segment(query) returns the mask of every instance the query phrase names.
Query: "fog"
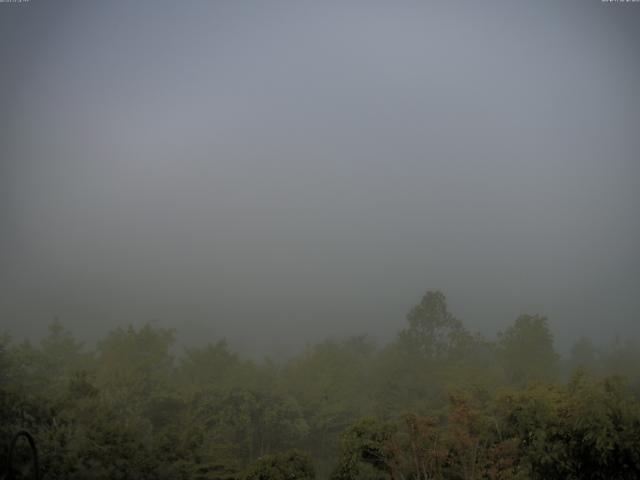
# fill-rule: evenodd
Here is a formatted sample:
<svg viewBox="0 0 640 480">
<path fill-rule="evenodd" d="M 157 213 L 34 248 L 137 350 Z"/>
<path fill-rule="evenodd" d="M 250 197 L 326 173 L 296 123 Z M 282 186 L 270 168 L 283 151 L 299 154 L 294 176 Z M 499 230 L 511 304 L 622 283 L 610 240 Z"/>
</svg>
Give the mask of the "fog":
<svg viewBox="0 0 640 480">
<path fill-rule="evenodd" d="M 546 314 L 560 347 L 584 334 L 606 344 L 618 336 L 640 336 L 640 94 L 640 7 L 596 1 L 468 2 L 48 2 L 33 0 L 0 7 L 0 323 L 16 336 L 38 337 L 55 316 L 89 342 L 117 325 L 154 321 L 177 328 L 186 343 L 225 338 L 244 351 L 286 354 L 325 337 L 368 333 L 383 342 L 403 326 L 405 315 L 427 289 L 445 291 L 452 309 L 470 328 L 492 336 L 524 312 Z"/>
</svg>

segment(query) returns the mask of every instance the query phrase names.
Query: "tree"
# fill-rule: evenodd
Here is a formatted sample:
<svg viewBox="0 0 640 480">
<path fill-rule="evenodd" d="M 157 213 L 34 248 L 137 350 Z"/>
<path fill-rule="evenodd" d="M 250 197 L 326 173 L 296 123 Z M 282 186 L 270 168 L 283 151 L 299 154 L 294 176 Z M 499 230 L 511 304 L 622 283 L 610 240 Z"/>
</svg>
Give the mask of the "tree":
<svg viewBox="0 0 640 480">
<path fill-rule="evenodd" d="M 506 422 L 505 434 L 518 439 L 521 466 L 533 480 L 600 480 L 611 479 L 628 480 L 640 478 L 640 407 L 627 386 L 618 377 L 595 381 L 583 373 L 577 373 L 567 387 L 552 386 L 539 384 L 520 391 L 506 394 L 502 399 Z"/>
<path fill-rule="evenodd" d="M 217 384 L 223 383 L 227 378 L 240 363 L 238 356 L 230 351 L 225 341 L 220 341 L 215 344 L 210 343 L 203 347 L 199 348 L 190 348 L 186 349 L 185 354 L 180 363 L 180 377 L 187 382 L 194 385 Z"/>
<path fill-rule="evenodd" d="M 408 328 L 400 332 L 399 338 L 404 347 L 412 351 L 417 351 L 427 358 L 445 358 L 451 356 L 464 347 L 470 340 L 470 336 L 462 324 L 448 309 L 445 295 L 438 291 L 427 291 L 419 303 L 407 315 Z"/>
<path fill-rule="evenodd" d="M 294 450 L 284 453 L 268 455 L 259 458 L 247 471 L 244 480 L 315 480 L 315 475 L 312 462 L 308 455 L 299 451 Z"/>
<path fill-rule="evenodd" d="M 237 388 L 248 388 L 254 390 L 267 390 L 273 387 L 275 376 L 275 367 L 268 361 L 258 364 L 250 360 L 243 359 L 236 353 L 231 351 L 225 340 L 214 343 L 209 343 L 199 348 L 187 348 L 180 360 L 176 373 L 176 384 L 182 389 L 187 389 L 191 391 L 196 391 L 200 389 L 215 389 L 225 393 Z"/>
<path fill-rule="evenodd" d="M 137 330 L 131 326 L 126 329 L 118 328 L 110 333 L 104 341 L 100 342 L 97 363 L 97 387 L 109 394 L 113 400 L 118 400 L 123 407 L 134 408 L 144 403 L 155 394 L 166 388 L 173 366 L 173 359 L 170 353 L 170 348 L 174 342 L 174 331 L 166 329 L 155 328 L 147 324 Z"/>
<path fill-rule="evenodd" d="M 282 373 L 282 382 L 300 406 L 309 426 L 309 443 L 304 447 L 326 463 L 335 458 L 338 440 L 342 432 L 357 418 L 370 412 L 372 408 L 371 389 L 369 381 L 370 367 L 375 350 L 374 345 L 364 337 L 356 337 L 341 341 L 327 341 L 309 348 L 298 358 L 290 362 Z M 320 470 L 319 474 L 326 473 Z"/>
<path fill-rule="evenodd" d="M 406 414 L 403 418 L 403 428 L 401 438 L 395 444 L 394 452 L 403 471 L 410 472 L 412 477 L 419 479 L 443 479 L 443 468 L 449 453 L 449 447 L 443 439 L 443 428 L 438 418 L 429 416 L 421 416 L 414 414 Z"/>
<path fill-rule="evenodd" d="M 229 392 L 221 393 L 217 391 L 201 392 L 195 400 L 193 408 L 193 421 L 203 427 L 203 433 L 211 444 L 215 443 L 220 450 L 227 452 L 241 462 L 250 462 L 263 455 L 291 448 L 303 441 L 309 429 L 297 403 L 292 397 L 238 388 Z"/>
<path fill-rule="evenodd" d="M 396 479 L 396 473 L 398 469 L 398 461 L 396 455 L 396 450 L 393 446 L 393 441 L 396 430 L 395 426 L 389 423 L 382 423 L 371 417 L 361 419 L 348 428 L 342 435 L 340 461 L 332 476 L 332 480 L 354 480 L 360 478 L 363 468 L 370 466 L 379 477 L 382 473 Z"/>
<path fill-rule="evenodd" d="M 531 381 L 547 381 L 556 378 L 559 358 L 553 347 L 553 337 L 549 329 L 547 319 L 541 316 L 524 314 L 518 317 L 514 324 L 499 335 L 499 344 L 501 357 L 509 382 L 515 385 L 525 385 Z"/>
</svg>

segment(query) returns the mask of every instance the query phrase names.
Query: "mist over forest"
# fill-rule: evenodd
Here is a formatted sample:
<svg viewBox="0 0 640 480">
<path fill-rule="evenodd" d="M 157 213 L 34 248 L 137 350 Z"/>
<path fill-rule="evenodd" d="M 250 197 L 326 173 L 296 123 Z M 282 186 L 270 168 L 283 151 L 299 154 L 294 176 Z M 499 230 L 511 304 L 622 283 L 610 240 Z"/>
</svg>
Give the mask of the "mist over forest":
<svg viewBox="0 0 640 480">
<path fill-rule="evenodd" d="M 0 0 L 0 447 L 0 479 L 30 475 L 54 479 L 393 479 L 640 479 L 640 94 L 640 2 L 607 0 L 435 1 L 91 1 Z M 11 439 L 22 429 L 34 436 L 42 463 L 33 470 L 23 438 L 11 467 Z"/>
<path fill-rule="evenodd" d="M 24 428 L 38 439 L 43 467 L 29 467 L 27 452 L 22 453 L 21 475 L 33 475 L 34 469 L 51 478 L 74 478 L 271 480 L 327 478 L 333 480 L 376 479 L 638 479 L 640 471 L 640 345 L 633 340 L 618 341 L 601 350 L 585 337 L 578 338 L 566 358 L 558 354 L 545 316 L 523 314 L 493 340 L 471 332 L 449 309 L 444 293 L 429 290 L 407 314 L 404 327 L 389 344 L 379 346 L 363 335 L 308 345 L 303 352 L 278 363 L 267 357 L 257 362 L 232 350 L 223 339 L 174 353 L 175 331 L 150 324 L 113 330 L 89 351 L 57 320 L 39 344 L 14 342 L 6 335 L 0 341 L 0 368 L 2 384 L 0 438 L 7 439 Z"/>
</svg>

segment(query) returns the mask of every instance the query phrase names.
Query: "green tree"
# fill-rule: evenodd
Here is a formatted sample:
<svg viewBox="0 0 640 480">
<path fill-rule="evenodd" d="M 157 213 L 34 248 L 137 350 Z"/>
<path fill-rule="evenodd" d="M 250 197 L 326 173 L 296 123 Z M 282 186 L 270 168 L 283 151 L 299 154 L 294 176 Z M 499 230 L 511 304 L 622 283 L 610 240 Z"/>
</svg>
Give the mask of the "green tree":
<svg viewBox="0 0 640 480">
<path fill-rule="evenodd" d="M 173 368 L 173 358 L 170 353 L 170 349 L 174 342 L 174 331 L 156 327 L 147 324 L 137 330 L 131 326 L 125 329 L 119 328 L 109 333 L 106 339 L 99 344 L 98 348 L 99 352 L 97 360 L 96 380 L 98 388 L 114 401 L 118 401 L 122 408 L 133 409 L 138 408 L 153 396 L 166 390 Z"/>
<path fill-rule="evenodd" d="M 522 468 L 529 472 L 532 479 L 549 480 L 598 480 L 613 479 L 628 480 L 640 478 L 640 406 L 624 383 L 615 377 L 596 381 L 579 372 L 568 386 L 563 387 L 538 384 L 525 390 L 508 394 L 502 399 L 507 425 L 505 434 L 518 438 Z"/>
<path fill-rule="evenodd" d="M 370 478 L 383 478 L 389 476 L 396 478 L 398 468 L 397 449 L 394 448 L 393 443 L 396 428 L 393 424 L 380 422 L 373 418 L 368 417 L 357 421 L 343 433 L 341 441 L 341 450 L 339 463 L 332 476 L 332 480 L 355 480 L 361 478 L 364 472 L 373 472 L 366 475 Z"/>
<path fill-rule="evenodd" d="M 518 317 L 514 324 L 499 335 L 499 345 L 501 357 L 509 382 L 515 385 L 525 385 L 531 381 L 547 381 L 555 379 L 557 375 L 559 355 L 554 351 L 553 337 L 549 329 L 548 322 L 545 317 L 525 314 Z"/>
<path fill-rule="evenodd" d="M 438 291 L 427 291 L 419 303 L 407 315 L 408 328 L 400 332 L 399 338 L 404 348 L 413 351 L 417 351 L 428 358 L 441 358 L 450 356 L 465 348 L 471 337 L 462 324 L 448 309 L 445 295 Z"/>
<path fill-rule="evenodd" d="M 315 480 L 315 475 L 313 465 L 309 456 L 301 452 L 293 450 L 285 453 L 266 455 L 257 460 L 247 471 L 244 478 L 246 480 Z"/>
<path fill-rule="evenodd" d="M 291 361 L 282 372 L 281 388 L 289 392 L 297 401 L 309 426 L 308 442 L 304 447 L 325 463 L 336 457 L 340 435 L 351 423 L 364 414 L 371 413 L 373 403 L 369 370 L 376 347 L 364 337 L 355 337 L 342 341 L 327 341 L 309 348 L 299 357 Z M 319 474 L 327 473 L 319 470 Z"/>
</svg>

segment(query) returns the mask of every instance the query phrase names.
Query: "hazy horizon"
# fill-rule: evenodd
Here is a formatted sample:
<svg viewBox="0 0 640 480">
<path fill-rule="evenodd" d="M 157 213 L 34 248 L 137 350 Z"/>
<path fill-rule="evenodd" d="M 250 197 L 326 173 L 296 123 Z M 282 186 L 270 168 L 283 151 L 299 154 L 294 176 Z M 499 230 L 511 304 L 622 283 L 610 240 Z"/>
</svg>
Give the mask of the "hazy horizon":
<svg viewBox="0 0 640 480">
<path fill-rule="evenodd" d="M 427 289 L 444 291 L 452 311 L 472 330 L 492 336 L 524 312 L 547 315 L 560 349 L 583 334 L 605 345 L 615 337 L 640 338 L 640 94 L 640 10 L 637 4 L 611 4 L 598 1 L 482 2 L 55 2 L 0 4 L 0 105 L 3 112 L 0 137 L 0 327 L 19 336 L 41 336 L 55 316 L 83 339 L 96 339 L 117 325 L 155 321 L 192 332 L 191 337 L 227 338 L 237 348 L 273 354 L 331 336 L 370 334 L 383 343 L 403 327 L 405 315 Z"/>
</svg>

